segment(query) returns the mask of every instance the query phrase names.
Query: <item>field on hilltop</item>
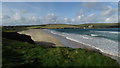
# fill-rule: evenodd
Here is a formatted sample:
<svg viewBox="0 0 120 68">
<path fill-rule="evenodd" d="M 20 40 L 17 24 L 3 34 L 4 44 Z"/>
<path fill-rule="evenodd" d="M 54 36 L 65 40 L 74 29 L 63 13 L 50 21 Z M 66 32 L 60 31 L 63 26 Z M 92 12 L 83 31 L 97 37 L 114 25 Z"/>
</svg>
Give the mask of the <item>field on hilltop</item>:
<svg viewBox="0 0 120 68">
<path fill-rule="evenodd" d="M 77 25 L 63 24 L 52 24 L 40 25 L 36 25 L 22 26 L 3 26 L 2 29 L 4 31 L 8 31 L 6 32 L 10 31 L 9 32 L 15 31 L 13 32 L 20 31 L 30 29 L 40 29 L 38 28 L 43 29 L 85 29 L 98 28 L 119 28 L 119 24 L 117 23 L 97 23 L 95 24 L 83 24 Z"/>
</svg>

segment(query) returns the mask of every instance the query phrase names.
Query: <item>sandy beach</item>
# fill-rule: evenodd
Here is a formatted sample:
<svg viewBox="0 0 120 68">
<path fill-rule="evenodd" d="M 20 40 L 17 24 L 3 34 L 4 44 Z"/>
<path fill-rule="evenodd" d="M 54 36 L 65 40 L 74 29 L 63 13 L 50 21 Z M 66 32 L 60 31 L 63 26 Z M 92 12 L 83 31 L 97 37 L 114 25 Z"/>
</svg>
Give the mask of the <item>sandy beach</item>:
<svg viewBox="0 0 120 68">
<path fill-rule="evenodd" d="M 78 48 L 80 48 L 94 51 L 100 52 L 99 50 L 96 49 L 89 46 L 85 45 L 81 43 L 81 44 L 67 39 L 64 37 L 53 34 L 50 33 L 45 30 L 39 29 L 29 29 L 31 30 L 27 30 L 18 32 L 19 34 L 23 34 L 31 36 L 31 39 L 37 44 L 39 44 L 44 46 L 48 46 L 63 47 Z M 117 57 L 103 53 L 101 52 L 101 53 L 112 58 L 116 60 L 120 63 L 118 60 L 118 57 Z"/>
<path fill-rule="evenodd" d="M 64 47 L 77 48 L 81 48 L 90 50 L 99 51 L 97 50 L 96 49 L 89 46 L 78 43 L 67 39 L 64 37 L 53 34 L 50 33 L 45 30 L 39 29 L 29 29 L 31 30 L 27 30 L 18 32 L 19 34 L 23 34 L 31 36 L 31 39 L 36 43 L 41 45 L 50 46 Z"/>
<path fill-rule="evenodd" d="M 51 34 L 49 34 L 41 29 L 31 29 L 29 30 L 18 32 L 19 34 L 23 34 L 31 36 L 31 38 L 35 43 L 47 46 L 53 46 L 62 47 L 63 45 L 64 44 L 60 43 L 61 42 L 57 39 Z"/>
</svg>

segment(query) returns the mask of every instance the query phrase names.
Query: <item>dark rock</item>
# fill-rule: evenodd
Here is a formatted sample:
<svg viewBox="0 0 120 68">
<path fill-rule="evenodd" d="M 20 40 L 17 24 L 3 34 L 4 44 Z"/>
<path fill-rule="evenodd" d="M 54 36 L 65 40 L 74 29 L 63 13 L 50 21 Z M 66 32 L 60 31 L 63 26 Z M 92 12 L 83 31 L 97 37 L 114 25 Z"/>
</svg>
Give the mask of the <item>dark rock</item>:
<svg viewBox="0 0 120 68">
<path fill-rule="evenodd" d="M 30 36 L 25 35 L 17 33 L 18 32 L 2 32 L 2 37 L 9 39 L 21 41 L 26 42 L 33 44 L 35 44 L 33 40 L 32 40 Z"/>
</svg>

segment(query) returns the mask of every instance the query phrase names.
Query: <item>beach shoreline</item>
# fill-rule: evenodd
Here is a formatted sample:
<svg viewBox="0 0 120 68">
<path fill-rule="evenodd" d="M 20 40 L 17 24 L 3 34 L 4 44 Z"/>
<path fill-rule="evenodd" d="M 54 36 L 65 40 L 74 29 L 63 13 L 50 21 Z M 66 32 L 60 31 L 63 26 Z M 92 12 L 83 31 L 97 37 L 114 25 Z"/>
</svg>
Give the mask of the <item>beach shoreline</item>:
<svg viewBox="0 0 120 68">
<path fill-rule="evenodd" d="M 118 56 L 111 55 L 103 52 L 93 47 L 80 43 L 77 42 L 72 40 L 68 39 L 65 37 L 58 35 L 48 32 L 46 33 L 52 34 L 60 41 L 62 41 L 60 42 L 65 44 L 62 44 L 66 47 L 74 48 L 78 48 L 85 49 L 91 51 L 97 52 L 103 54 L 101 55 L 107 56 L 115 60 L 120 64 L 120 57 Z M 46 32 L 46 29 L 45 30 Z M 68 43 L 65 43 L 66 42 Z"/>
<path fill-rule="evenodd" d="M 63 47 L 78 48 L 85 49 L 97 52 L 101 53 L 106 56 L 108 56 L 115 60 L 117 60 L 117 61 L 120 65 L 120 60 L 119 62 L 120 57 L 114 56 L 104 53 L 99 50 L 89 46 L 85 45 L 84 44 L 73 41 L 66 38 L 65 37 L 54 34 L 53 34 L 49 32 L 45 29 L 29 29 L 31 30 L 27 30 L 18 32 L 19 34 L 23 34 L 31 36 L 31 39 L 34 41 L 36 42 L 34 43 L 41 44 L 48 46 Z"/>
<path fill-rule="evenodd" d="M 29 29 L 31 30 L 27 30 L 18 32 L 20 34 L 24 34 L 32 37 L 30 38 L 37 44 L 42 44 L 38 42 L 46 42 L 53 43 L 54 46 L 59 47 L 64 47 L 77 48 L 82 48 L 90 50 L 97 51 L 99 52 L 100 51 L 92 47 L 85 45 L 84 44 L 73 41 L 66 38 L 65 37 L 50 33 L 51 32 L 46 31 L 46 29 Z"/>
</svg>

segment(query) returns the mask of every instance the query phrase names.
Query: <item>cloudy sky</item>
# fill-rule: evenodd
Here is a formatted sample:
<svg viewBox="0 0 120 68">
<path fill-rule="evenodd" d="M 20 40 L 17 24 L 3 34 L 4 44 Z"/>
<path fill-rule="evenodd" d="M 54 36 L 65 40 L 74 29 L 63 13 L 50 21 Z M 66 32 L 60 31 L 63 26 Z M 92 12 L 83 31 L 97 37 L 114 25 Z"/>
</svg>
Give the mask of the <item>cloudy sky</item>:
<svg viewBox="0 0 120 68">
<path fill-rule="evenodd" d="M 2 5 L 2 13 L 0 10 L 0 19 L 2 19 L 2 25 L 32 25 L 49 24 L 76 24 L 93 23 L 117 23 L 118 21 L 118 3 L 116 2 L 3 2 Z"/>
</svg>

